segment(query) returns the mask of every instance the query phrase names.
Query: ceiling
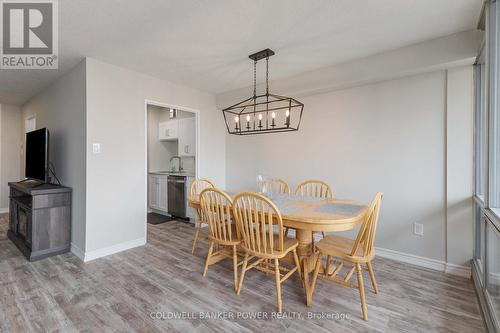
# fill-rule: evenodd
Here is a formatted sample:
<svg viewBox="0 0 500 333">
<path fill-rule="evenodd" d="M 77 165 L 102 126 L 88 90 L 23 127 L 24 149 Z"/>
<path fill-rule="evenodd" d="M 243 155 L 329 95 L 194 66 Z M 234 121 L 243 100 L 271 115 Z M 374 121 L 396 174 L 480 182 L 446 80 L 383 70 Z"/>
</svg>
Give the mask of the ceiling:
<svg viewBox="0 0 500 333">
<path fill-rule="evenodd" d="M 181 0 L 113 0 L 99 1 L 65 0 L 59 2 L 59 70 L 0 70 L 0 102 L 11 104 L 22 104 L 44 87 L 73 67 L 86 56 L 212 93 L 219 93 L 251 85 L 253 78 L 252 62 L 247 56 L 252 53 L 268 47 L 277 52 L 270 60 L 270 79 L 281 78 L 443 36 L 475 28 L 481 8 L 482 0 L 272 0 Z M 259 82 L 264 78 L 264 67 L 260 67 Z"/>
</svg>

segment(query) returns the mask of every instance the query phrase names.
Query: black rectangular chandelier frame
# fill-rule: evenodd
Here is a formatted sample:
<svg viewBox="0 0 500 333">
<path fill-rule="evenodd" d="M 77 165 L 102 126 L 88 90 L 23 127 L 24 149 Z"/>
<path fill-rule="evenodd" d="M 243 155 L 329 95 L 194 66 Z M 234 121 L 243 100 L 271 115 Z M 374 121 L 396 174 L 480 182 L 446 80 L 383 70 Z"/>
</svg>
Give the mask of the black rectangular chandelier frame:
<svg viewBox="0 0 500 333">
<path fill-rule="evenodd" d="M 267 49 L 248 56 L 254 61 L 254 91 L 253 96 L 222 110 L 227 129 L 229 134 L 238 135 L 246 135 L 272 133 L 298 131 L 301 122 L 304 104 L 291 97 L 282 96 L 269 93 L 269 76 L 268 61 L 270 56 L 274 55 L 273 50 Z M 257 62 L 262 59 L 266 59 L 266 94 L 256 95 L 256 68 Z"/>
</svg>

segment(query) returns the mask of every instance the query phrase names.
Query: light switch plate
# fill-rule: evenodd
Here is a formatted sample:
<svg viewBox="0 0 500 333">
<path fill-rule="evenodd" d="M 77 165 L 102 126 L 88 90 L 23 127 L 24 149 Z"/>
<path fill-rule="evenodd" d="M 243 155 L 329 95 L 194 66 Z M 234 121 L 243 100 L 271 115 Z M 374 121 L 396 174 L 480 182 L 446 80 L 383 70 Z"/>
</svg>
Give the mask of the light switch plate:
<svg viewBox="0 0 500 333">
<path fill-rule="evenodd" d="M 424 231 L 424 227 L 423 224 L 419 223 L 414 223 L 413 228 L 413 232 L 414 234 L 419 236 L 423 236 Z"/>
<path fill-rule="evenodd" d="M 99 154 L 101 152 L 101 148 L 99 143 L 93 143 L 93 153 L 95 154 Z"/>
</svg>

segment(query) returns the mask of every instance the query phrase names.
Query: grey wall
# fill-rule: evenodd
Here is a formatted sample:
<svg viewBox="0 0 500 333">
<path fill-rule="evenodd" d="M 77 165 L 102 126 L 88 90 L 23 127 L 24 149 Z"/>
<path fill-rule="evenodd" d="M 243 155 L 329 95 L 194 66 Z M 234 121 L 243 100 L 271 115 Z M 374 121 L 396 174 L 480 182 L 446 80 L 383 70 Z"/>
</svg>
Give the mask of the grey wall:
<svg viewBox="0 0 500 333">
<path fill-rule="evenodd" d="M 72 229 L 72 245 L 84 252 L 85 247 L 86 195 L 86 157 L 85 153 L 86 135 L 86 65 L 84 60 L 72 70 L 45 89 L 22 106 L 23 120 L 31 115 L 36 115 L 36 128 L 48 127 L 50 134 L 50 159 L 54 164 L 59 178 L 62 184 L 73 188 Z M 21 130 L 24 134 L 24 121 Z"/>
<path fill-rule="evenodd" d="M 21 131 L 21 107 L 3 104 L 0 107 L 0 193 L 0 210 L 7 210 L 9 206 L 9 191 L 7 183 L 9 182 L 21 180 L 20 165 L 21 159 L 21 140 L 22 136 Z"/>
<path fill-rule="evenodd" d="M 144 243 L 146 235 L 146 177 L 147 173 L 146 148 L 146 116 L 145 101 L 148 100 L 200 110 L 200 176 L 213 179 L 218 186 L 225 188 L 225 132 L 221 114 L 216 110 L 215 96 L 126 69 L 87 58 L 87 225 L 86 252 L 90 251 L 89 258 L 107 254 Z M 92 143 L 100 143 L 102 152 L 98 154 L 92 154 Z"/>
</svg>

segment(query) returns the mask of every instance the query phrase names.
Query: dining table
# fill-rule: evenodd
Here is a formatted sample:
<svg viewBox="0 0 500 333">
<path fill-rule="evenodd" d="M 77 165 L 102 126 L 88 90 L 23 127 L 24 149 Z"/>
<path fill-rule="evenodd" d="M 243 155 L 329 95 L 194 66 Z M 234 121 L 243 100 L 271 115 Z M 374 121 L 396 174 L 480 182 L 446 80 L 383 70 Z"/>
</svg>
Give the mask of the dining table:
<svg viewBox="0 0 500 333">
<path fill-rule="evenodd" d="M 353 200 L 332 198 L 321 198 L 289 194 L 267 193 L 260 193 L 270 199 L 276 206 L 281 214 L 284 227 L 292 228 L 296 230 L 295 234 L 298 244 L 297 252 L 301 265 L 303 280 L 307 293 L 309 284 L 309 274 L 314 268 L 317 259 L 317 255 L 313 250 L 313 232 L 338 232 L 352 230 L 356 228 L 364 219 L 368 206 L 364 203 Z M 200 200 L 199 195 L 195 195 L 188 198 L 189 205 L 196 210 L 200 207 Z M 233 191 L 225 191 L 232 198 L 239 192 Z M 293 262 L 291 258 L 289 260 Z"/>
</svg>

